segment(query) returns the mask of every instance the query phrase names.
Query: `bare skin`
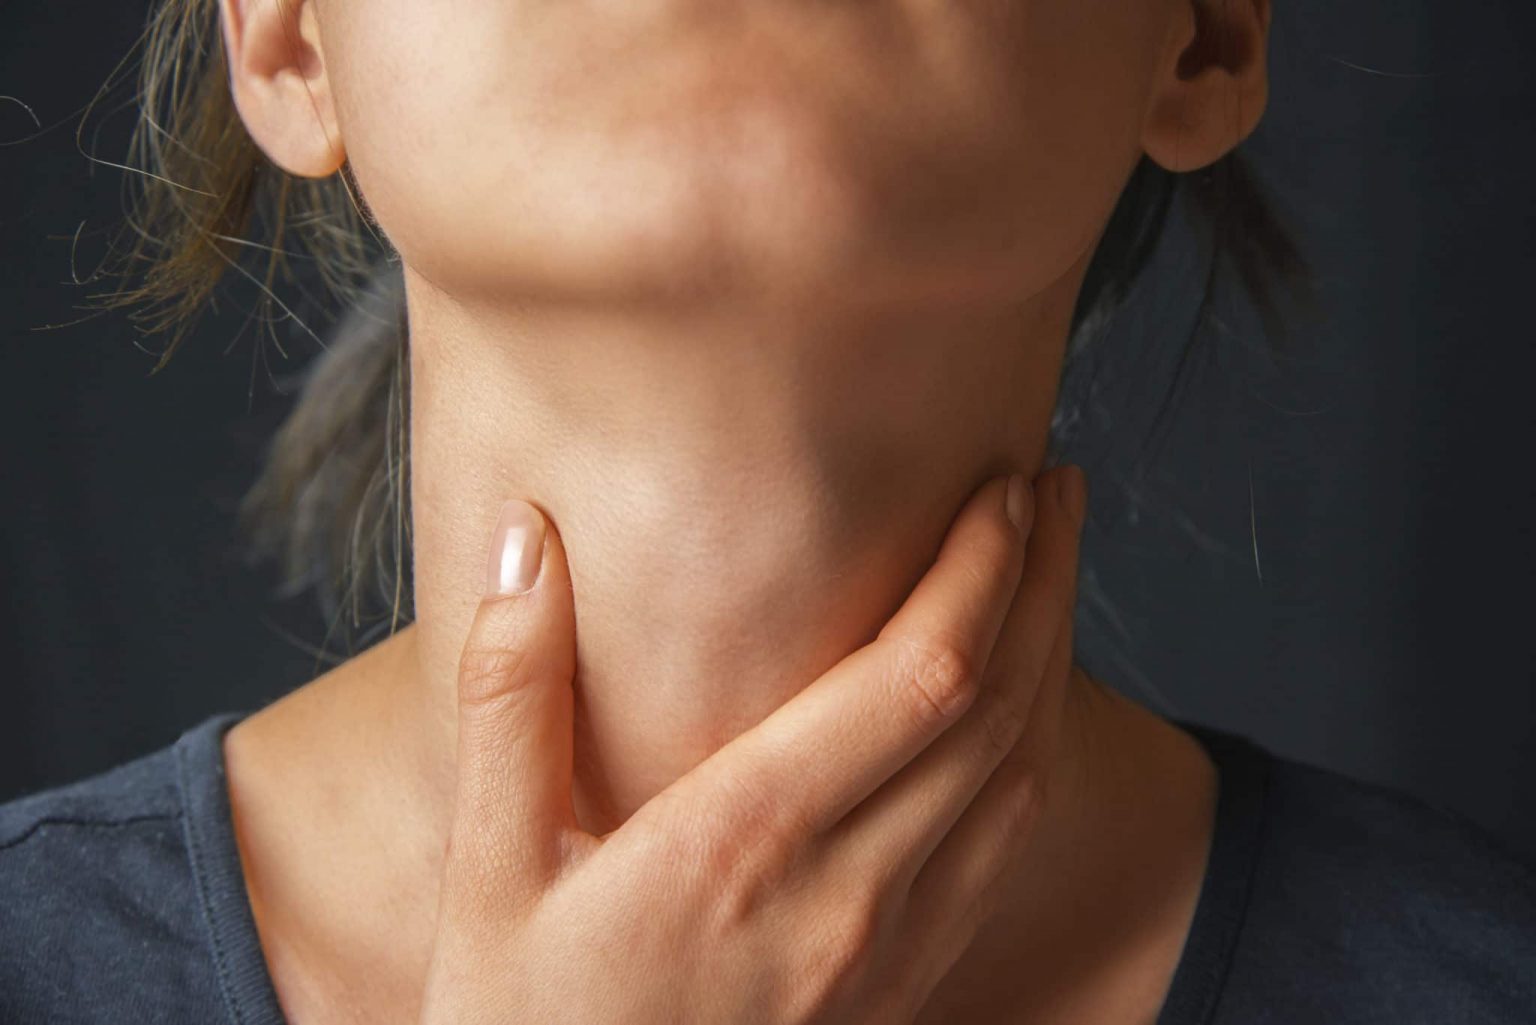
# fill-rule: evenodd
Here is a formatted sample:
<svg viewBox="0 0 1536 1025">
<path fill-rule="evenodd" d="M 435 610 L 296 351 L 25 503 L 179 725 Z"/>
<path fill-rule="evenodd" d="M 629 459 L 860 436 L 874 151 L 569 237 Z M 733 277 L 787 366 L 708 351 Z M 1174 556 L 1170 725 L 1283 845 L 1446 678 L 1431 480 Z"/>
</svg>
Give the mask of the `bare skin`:
<svg viewBox="0 0 1536 1025">
<path fill-rule="evenodd" d="M 592 833 L 605 833 L 879 631 L 920 577 L 962 500 L 990 473 L 1040 471 L 1073 301 L 1120 188 L 1143 153 L 1179 172 L 1207 165 L 1247 137 L 1264 109 L 1265 0 L 1024 0 L 995 4 L 566 4 L 222 0 L 232 85 L 244 124 L 271 159 L 296 175 L 327 176 L 349 159 L 377 219 L 402 256 L 409 303 L 416 624 L 232 729 L 226 742 L 240 843 L 264 949 L 291 1021 L 413 1021 L 431 954 L 442 852 L 453 814 L 456 664 L 479 597 L 486 537 L 503 499 L 525 497 L 548 511 L 569 553 L 577 622 L 575 811 Z M 1067 694 L 1057 800 L 1031 834 L 1028 866 L 924 1010 L 921 1022 L 1152 1022 L 1165 995 L 1198 898 L 1215 800 L 1214 770 L 1193 738 L 1075 669 Z"/>
<path fill-rule="evenodd" d="M 409 795 L 418 784 L 407 765 L 418 738 L 385 699 L 398 665 L 415 659 L 412 627 L 236 725 L 225 738 L 238 835 L 260 939 L 286 1015 L 293 1023 L 416 1022 L 434 935 L 443 847 L 431 825 L 435 810 L 413 808 Z M 1064 716 L 1059 792 L 1032 833 L 1027 870 L 1008 879 L 1000 906 L 916 1020 L 926 1025 L 965 1020 L 983 1025 L 1126 1022 L 1152 1025 L 1167 993 L 1194 912 L 1209 845 L 1217 783 L 1213 765 L 1188 735 L 1073 667 Z"/>
</svg>

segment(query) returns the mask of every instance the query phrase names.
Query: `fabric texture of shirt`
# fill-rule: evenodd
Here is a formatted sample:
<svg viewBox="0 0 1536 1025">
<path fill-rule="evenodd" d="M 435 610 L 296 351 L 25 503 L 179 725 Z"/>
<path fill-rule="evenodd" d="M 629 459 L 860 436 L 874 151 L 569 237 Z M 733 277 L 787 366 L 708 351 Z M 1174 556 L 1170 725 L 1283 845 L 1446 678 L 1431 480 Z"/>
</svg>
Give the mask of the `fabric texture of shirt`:
<svg viewBox="0 0 1536 1025">
<path fill-rule="evenodd" d="M 1175 719 L 1205 746 L 1220 772 L 1215 832 L 1193 923 L 1157 1025 L 1531 1025 L 1536 1022 L 1536 867 L 1464 817 L 1392 790 L 1284 758 L 1242 736 Z M 201 1025 L 285 1025 L 256 931 L 235 842 L 221 738 L 246 712 L 225 712 L 198 723 L 172 744 L 98 775 L 0 805 L 0 1023 L 197 1023 Z"/>
</svg>

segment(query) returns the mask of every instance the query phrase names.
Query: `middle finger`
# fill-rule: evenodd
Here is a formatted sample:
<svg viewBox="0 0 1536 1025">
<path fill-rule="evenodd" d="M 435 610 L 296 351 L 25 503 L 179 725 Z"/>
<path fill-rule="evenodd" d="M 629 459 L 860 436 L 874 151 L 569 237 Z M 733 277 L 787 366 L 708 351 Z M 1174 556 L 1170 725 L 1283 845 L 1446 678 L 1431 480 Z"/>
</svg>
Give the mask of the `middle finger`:
<svg viewBox="0 0 1536 1025">
<path fill-rule="evenodd" d="M 1005 619 L 983 689 L 972 709 L 922 754 L 858 806 L 828 836 L 828 842 L 864 863 L 883 885 L 905 889 L 1023 733 L 1035 697 L 1062 629 L 1069 629 L 1076 590 L 1080 528 L 1068 508 L 1066 475 L 1081 472 L 1073 466 L 1054 469 L 1037 482 L 1035 523 L 1027 543 L 1024 578 Z"/>
</svg>

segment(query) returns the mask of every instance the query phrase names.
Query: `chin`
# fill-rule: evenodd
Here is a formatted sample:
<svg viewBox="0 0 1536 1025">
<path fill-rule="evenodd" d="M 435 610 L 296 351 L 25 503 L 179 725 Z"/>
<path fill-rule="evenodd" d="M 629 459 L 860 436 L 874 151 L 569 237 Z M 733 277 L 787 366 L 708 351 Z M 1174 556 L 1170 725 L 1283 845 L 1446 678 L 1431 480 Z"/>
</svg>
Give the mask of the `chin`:
<svg viewBox="0 0 1536 1025">
<path fill-rule="evenodd" d="M 981 179 L 935 203 L 922 168 L 924 153 L 884 152 L 801 122 L 745 117 L 726 130 L 697 129 L 598 141 L 556 140 L 538 147 L 547 163 L 532 167 L 520 156 L 509 157 L 505 171 L 428 198 L 418 192 L 390 235 L 408 263 L 448 294 L 580 305 L 694 311 L 725 304 L 806 305 L 975 301 L 990 295 L 1019 291 L 1054 263 L 1067 263 L 1031 244 L 1020 210 L 1001 195 L 989 206 Z M 580 149 L 600 144 L 601 159 L 581 159 Z"/>
<path fill-rule="evenodd" d="M 1006 125 L 970 123 L 906 102 L 900 91 L 880 99 L 841 81 L 793 80 L 783 74 L 728 74 L 716 71 L 679 79 L 663 97 L 627 108 L 616 100 L 584 107 L 579 116 L 536 116 L 519 102 L 491 117 L 484 108 L 471 108 L 472 121 L 419 133 L 442 143 L 421 148 L 414 165 L 386 165 L 382 182 L 360 178 L 376 214 L 406 261 L 436 286 L 452 295 L 684 311 L 725 304 L 793 305 L 975 299 L 1005 286 L 1016 291 L 1051 254 L 1026 251 L 1051 235 L 1033 230 L 1024 187 L 1034 170 Z M 452 181 L 452 188 L 421 189 L 420 181 Z M 491 134 L 483 125 L 510 125 Z"/>
</svg>

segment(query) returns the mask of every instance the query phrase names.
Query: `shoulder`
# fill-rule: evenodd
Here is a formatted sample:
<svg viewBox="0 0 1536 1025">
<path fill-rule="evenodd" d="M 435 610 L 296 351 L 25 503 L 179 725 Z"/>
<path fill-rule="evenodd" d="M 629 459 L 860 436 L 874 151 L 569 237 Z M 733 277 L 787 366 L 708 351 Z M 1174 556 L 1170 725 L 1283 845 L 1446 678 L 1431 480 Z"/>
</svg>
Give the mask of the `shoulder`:
<svg viewBox="0 0 1536 1025">
<path fill-rule="evenodd" d="M 109 828 L 138 822 L 171 820 L 179 816 L 172 747 L 166 747 L 95 775 L 0 804 L 0 858 L 13 851 L 27 852 L 29 841 L 54 827 Z"/>
<path fill-rule="evenodd" d="M 1396 790 L 1267 753 L 1265 809 L 1258 831 L 1246 914 L 1233 966 L 1234 991 L 1257 993 L 1262 1002 L 1299 1009 L 1308 1019 L 1409 1023 L 1475 1020 L 1490 1023 L 1528 1021 L 1536 1002 L 1536 867 L 1496 837 L 1459 814 Z M 1263 1019 L 1258 1005 L 1240 1009 Z"/>
<path fill-rule="evenodd" d="M 184 836 L 175 744 L 90 777 L 0 804 L 0 1020 L 97 1021 L 134 1019 L 135 1013 L 159 1014 L 165 993 L 180 991 L 174 1004 L 188 1009 L 216 1007 L 217 998 L 203 964 L 206 942 Z"/>
<path fill-rule="evenodd" d="M 1527 950 L 1536 939 L 1536 867 L 1506 843 L 1462 815 L 1391 788 L 1280 757 L 1272 757 L 1263 852 L 1274 880 L 1296 888 L 1296 897 L 1318 892 L 1337 899 L 1340 914 L 1355 914 L 1362 923 L 1381 921 L 1399 924 L 1407 934 L 1423 935 L 1471 924 L 1524 941 Z"/>
</svg>

